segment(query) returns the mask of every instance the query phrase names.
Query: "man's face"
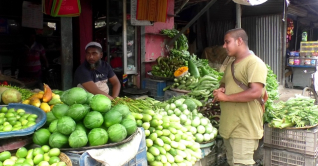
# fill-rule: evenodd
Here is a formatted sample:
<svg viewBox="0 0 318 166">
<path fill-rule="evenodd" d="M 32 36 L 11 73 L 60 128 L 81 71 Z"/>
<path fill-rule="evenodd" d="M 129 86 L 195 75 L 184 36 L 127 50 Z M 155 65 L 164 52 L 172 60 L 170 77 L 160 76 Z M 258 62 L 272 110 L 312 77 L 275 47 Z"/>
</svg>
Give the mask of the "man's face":
<svg viewBox="0 0 318 166">
<path fill-rule="evenodd" d="M 102 52 L 100 52 L 100 49 L 91 47 L 88 47 L 86 50 L 86 59 L 88 63 L 92 65 L 97 63 L 102 57 Z"/>
<path fill-rule="evenodd" d="M 238 40 L 234 39 L 231 35 L 232 34 L 228 34 L 226 35 L 225 35 L 224 39 L 224 43 L 223 48 L 225 48 L 229 56 L 235 56 L 236 52 L 237 54 L 238 46 Z"/>
</svg>

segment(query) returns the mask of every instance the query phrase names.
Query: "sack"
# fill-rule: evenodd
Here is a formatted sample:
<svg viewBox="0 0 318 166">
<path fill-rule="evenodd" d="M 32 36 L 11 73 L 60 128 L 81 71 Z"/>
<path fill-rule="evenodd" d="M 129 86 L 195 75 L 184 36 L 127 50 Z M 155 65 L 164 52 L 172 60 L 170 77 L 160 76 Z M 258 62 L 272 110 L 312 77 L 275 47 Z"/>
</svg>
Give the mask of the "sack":
<svg viewBox="0 0 318 166">
<path fill-rule="evenodd" d="M 234 2 L 239 4 L 246 5 L 250 6 L 259 5 L 266 2 L 268 0 L 233 0 Z"/>
<path fill-rule="evenodd" d="M 231 70 L 233 79 L 239 87 L 240 87 L 244 90 L 247 90 L 248 88 L 248 86 L 236 79 L 236 77 L 234 75 L 234 60 L 231 65 Z M 265 111 L 265 104 L 268 99 L 268 94 L 266 90 L 265 91 L 265 92 L 263 96 L 257 99 L 261 106 L 264 114 Z"/>
</svg>

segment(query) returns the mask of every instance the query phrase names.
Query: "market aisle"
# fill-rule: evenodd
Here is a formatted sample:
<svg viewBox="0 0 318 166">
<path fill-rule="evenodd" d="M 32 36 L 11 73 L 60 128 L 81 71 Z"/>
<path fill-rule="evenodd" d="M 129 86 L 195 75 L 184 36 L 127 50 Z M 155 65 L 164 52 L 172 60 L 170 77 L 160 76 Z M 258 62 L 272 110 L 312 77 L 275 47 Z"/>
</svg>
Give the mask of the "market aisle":
<svg viewBox="0 0 318 166">
<path fill-rule="evenodd" d="M 287 101 L 290 97 L 294 97 L 297 94 L 301 94 L 302 92 L 303 91 L 299 89 L 295 89 L 283 88 L 283 86 L 279 86 L 279 93 L 280 97 L 279 100 L 282 101 Z"/>
</svg>

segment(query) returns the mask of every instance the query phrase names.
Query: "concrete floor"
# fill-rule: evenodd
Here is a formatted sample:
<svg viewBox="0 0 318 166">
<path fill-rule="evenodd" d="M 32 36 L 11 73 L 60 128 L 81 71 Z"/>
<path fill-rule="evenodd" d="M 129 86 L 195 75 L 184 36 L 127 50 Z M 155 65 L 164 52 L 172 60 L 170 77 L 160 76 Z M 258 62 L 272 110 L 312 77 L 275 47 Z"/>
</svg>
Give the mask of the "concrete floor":
<svg viewBox="0 0 318 166">
<path fill-rule="evenodd" d="M 290 97 L 294 97 L 297 94 L 302 94 L 302 89 L 294 89 L 284 88 L 283 86 L 279 86 L 279 93 L 280 97 L 279 100 L 281 101 L 285 101 L 289 99 Z"/>
</svg>

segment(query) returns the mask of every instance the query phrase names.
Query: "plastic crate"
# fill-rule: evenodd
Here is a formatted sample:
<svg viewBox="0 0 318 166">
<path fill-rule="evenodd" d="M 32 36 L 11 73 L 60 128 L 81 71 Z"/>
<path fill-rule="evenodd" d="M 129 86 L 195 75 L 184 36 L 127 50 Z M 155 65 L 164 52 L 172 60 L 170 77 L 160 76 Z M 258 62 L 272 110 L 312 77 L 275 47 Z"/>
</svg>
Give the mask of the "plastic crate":
<svg viewBox="0 0 318 166">
<path fill-rule="evenodd" d="M 156 80 L 145 78 L 142 82 L 142 89 L 146 89 L 149 90 L 149 96 L 154 97 L 162 97 L 164 96 L 164 92 L 163 90 L 166 86 L 166 81 L 160 80 Z"/>
<path fill-rule="evenodd" d="M 297 166 L 317 166 L 318 164 L 317 157 L 307 155 L 296 153 L 270 148 L 264 148 L 264 159 L 263 161 L 265 166 Z"/>
<path fill-rule="evenodd" d="M 147 166 L 147 153 L 145 137 L 144 129 L 142 127 L 142 137 L 137 154 L 136 155 L 136 156 L 123 166 Z M 86 152 L 80 156 L 79 162 L 79 166 L 101 166 L 102 164 L 95 160 L 96 159 L 91 158 L 89 154 Z M 73 159 L 72 162 L 73 164 Z"/>
<path fill-rule="evenodd" d="M 184 95 L 184 93 L 177 92 L 169 90 L 166 90 L 164 96 L 164 100 L 168 100 L 173 97 Z"/>
<path fill-rule="evenodd" d="M 318 128 L 316 127 L 312 129 L 308 130 L 300 130 L 282 129 L 278 129 L 269 127 L 265 124 L 264 131 L 264 145 L 267 146 L 280 148 L 285 149 L 292 152 L 300 153 L 309 155 L 316 156 L 318 151 Z"/>
</svg>

